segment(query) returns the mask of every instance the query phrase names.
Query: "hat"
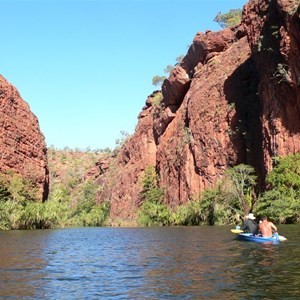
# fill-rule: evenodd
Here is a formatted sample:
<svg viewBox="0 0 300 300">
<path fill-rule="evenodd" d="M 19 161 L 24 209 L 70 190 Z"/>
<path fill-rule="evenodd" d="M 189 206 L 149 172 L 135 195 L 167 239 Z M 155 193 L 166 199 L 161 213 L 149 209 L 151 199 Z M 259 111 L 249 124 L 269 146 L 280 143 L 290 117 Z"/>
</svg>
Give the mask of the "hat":
<svg viewBox="0 0 300 300">
<path fill-rule="evenodd" d="M 249 219 L 254 220 L 255 218 L 254 214 L 253 213 L 249 213 L 247 217 Z"/>
</svg>

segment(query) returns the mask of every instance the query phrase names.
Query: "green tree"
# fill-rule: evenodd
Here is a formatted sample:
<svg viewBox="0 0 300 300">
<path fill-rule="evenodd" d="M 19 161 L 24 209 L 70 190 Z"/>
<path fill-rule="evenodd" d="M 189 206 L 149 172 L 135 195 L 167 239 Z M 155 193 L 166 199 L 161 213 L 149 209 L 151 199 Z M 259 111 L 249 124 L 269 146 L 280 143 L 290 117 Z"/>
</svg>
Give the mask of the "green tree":
<svg viewBox="0 0 300 300">
<path fill-rule="evenodd" d="M 216 22 L 223 28 L 233 27 L 239 24 L 240 24 L 242 17 L 242 10 L 240 9 L 232 9 L 227 13 L 221 14 L 223 13 L 219 12 L 214 19 L 215 23 Z"/>
<path fill-rule="evenodd" d="M 217 225 L 234 224 L 240 222 L 241 216 L 243 213 L 239 202 L 235 194 L 233 194 L 232 182 L 225 177 L 221 181 L 217 183 L 215 187 L 207 190 L 203 192 L 188 203 L 178 207 L 176 211 L 172 216 L 172 224 L 177 225 L 200 225 L 202 224 Z"/>
<path fill-rule="evenodd" d="M 227 170 L 224 174 L 228 176 L 232 183 L 232 193 L 235 195 L 239 202 L 244 214 L 248 214 L 252 210 L 254 203 L 255 189 L 257 182 L 257 176 L 255 175 L 255 171 L 253 167 L 245 164 L 241 164 Z"/>
<path fill-rule="evenodd" d="M 162 199 L 163 195 L 162 189 L 158 188 L 158 177 L 156 173 L 155 167 L 151 166 L 148 166 L 145 170 L 145 171 L 141 177 L 141 181 L 143 189 L 142 188 L 141 197 L 142 201 L 149 201 L 155 203 L 160 203 Z"/>
<path fill-rule="evenodd" d="M 257 215 L 265 215 L 277 223 L 299 223 L 300 219 L 300 203 L 297 197 L 288 194 L 284 194 L 275 189 L 264 192 L 258 200 L 255 211 Z"/>
<path fill-rule="evenodd" d="M 225 176 L 221 181 L 217 183 L 215 187 L 207 190 L 203 192 L 200 199 L 202 218 L 205 223 L 211 225 L 217 224 L 218 225 L 233 224 L 239 221 L 243 212 L 240 201 L 239 200 L 232 182 L 231 179 Z"/>
<path fill-rule="evenodd" d="M 184 56 L 182 55 L 176 57 L 176 61 L 175 66 L 170 64 L 165 67 L 164 72 L 166 75 L 167 73 L 168 77 L 177 64 L 181 62 Z M 153 85 L 161 87 L 163 83 L 167 78 L 166 76 L 161 76 L 157 75 L 152 78 L 152 83 Z"/>
<path fill-rule="evenodd" d="M 127 142 L 130 137 L 130 134 L 128 132 L 124 131 L 120 131 L 120 133 L 121 137 L 115 140 L 116 147 L 120 148 Z"/>
<path fill-rule="evenodd" d="M 278 159 L 277 166 L 268 174 L 267 179 L 267 183 L 271 185 L 273 189 L 275 188 L 281 192 L 286 194 L 290 193 L 294 193 L 299 194 L 300 190 L 300 153 L 295 154 L 291 155 Z"/>
<path fill-rule="evenodd" d="M 0 176 L 0 201 L 6 200 L 10 200 L 14 202 L 23 204 L 27 201 L 37 201 L 36 196 L 37 190 L 33 183 L 29 180 L 24 178 L 23 176 L 12 171 L 8 171 Z"/>
<path fill-rule="evenodd" d="M 295 154 L 284 157 L 278 159 L 277 165 L 268 175 L 266 179 L 267 189 L 260 197 L 256 208 L 256 213 L 259 214 L 268 216 L 276 222 L 285 223 L 296 223 L 300 221 L 300 154 Z"/>
<path fill-rule="evenodd" d="M 166 76 L 159 76 L 157 75 L 153 77 L 152 80 L 152 85 L 161 87 L 163 83 L 166 78 Z"/>
<path fill-rule="evenodd" d="M 167 65 L 165 69 L 164 70 L 165 75 L 166 74 L 170 74 L 174 68 L 174 66 L 172 65 Z"/>
<path fill-rule="evenodd" d="M 152 105 L 155 106 L 160 106 L 161 102 L 162 104 L 163 96 L 161 92 L 156 92 L 158 93 L 155 93 L 151 100 Z"/>
<path fill-rule="evenodd" d="M 170 225 L 171 212 L 167 205 L 163 204 L 162 201 L 164 194 L 163 190 L 158 187 L 158 177 L 155 170 L 154 166 L 148 166 L 145 171 L 141 178 L 141 183 L 143 188 L 140 196 L 142 201 L 138 216 L 138 221 L 140 225 L 147 226 L 159 226 Z"/>
</svg>

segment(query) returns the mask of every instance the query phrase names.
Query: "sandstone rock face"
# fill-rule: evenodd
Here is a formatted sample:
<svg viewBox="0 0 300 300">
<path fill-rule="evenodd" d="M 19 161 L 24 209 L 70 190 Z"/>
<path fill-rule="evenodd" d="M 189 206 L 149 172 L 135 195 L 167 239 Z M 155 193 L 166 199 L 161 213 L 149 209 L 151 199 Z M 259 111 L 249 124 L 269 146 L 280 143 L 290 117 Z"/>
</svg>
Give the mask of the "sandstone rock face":
<svg viewBox="0 0 300 300">
<path fill-rule="evenodd" d="M 165 191 L 164 202 L 173 207 L 191 200 L 196 195 L 213 186 L 229 167 L 242 163 L 253 165 L 263 187 L 266 174 L 272 169 L 272 157 L 286 155 L 300 151 L 300 91 L 300 39 L 299 0 L 252 0 L 244 7 L 242 25 L 216 32 L 197 33 L 190 48 L 180 64 L 176 66 L 162 86 L 162 103 L 158 106 L 153 106 L 149 97 L 142 112 L 134 135 L 125 145 L 118 156 L 114 186 L 104 187 L 105 196 L 112 201 L 112 217 L 125 218 L 134 218 L 136 209 L 140 203 L 139 194 L 141 187 L 139 179 L 145 168 L 149 165 L 155 166 L 160 178 L 160 185 Z"/>
<path fill-rule="evenodd" d="M 247 88 L 250 80 L 255 79 L 255 70 L 248 61 L 250 52 L 246 38 L 244 38 L 233 44 L 227 50 L 212 58 L 202 66 L 197 69 L 193 77 L 189 90 L 186 94 L 179 109 L 176 113 L 176 117 L 167 128 L 160 140 L 157 153 L 157 165 L 161 179 L 160 183 L 166 192 L 166 201 L 172 205 L 176 205 L 187 202 L 195 195 L 214 185 L 228 167 L 247 160 L 246 141 L 243 135 L 249 125 L 249 121 L 244 119 L 240 101 L 246 97 L 250 97 L 252 101 L 257 101 L 253 97 L 253 92 Z"/>
<path fill-rule="evenodd" d="M 30 110 L 29 106 L 21 97 L 15 87 L 10 84 L 0 74 L 0 172 L 3 173 L 9 169 L 32 181 L 37 189 L 37 198 L 41 201 L 45 200 L 48 195 L 48 188 L 49 184 L 47 162 L 46 155 L 47 151 L 45 143 L 44 137 L 39 128 L 39 124 L 37 118 Z"/>
<path fill-rule="evenodd" d="M 154 107 L 150 106 L 140 114 L 138 124 L 135 133 L 123 147 L 117 157 L 112 161 L 110 161 L 110 166 L 108 171 L 98 177 L 98 183 L 104 186 L 104 190 L 98 195 L 98 201 L 109 200 L 111 201 L 111 215 L 113 219 L 121 218 L 124 225 L 124 221 L 130 223 L 135 217 L 136 208 L 140 205 L 139 193 L 141 193 L 140 176 L 148 165 L 155 166 L 156 162 L 156 148 L 153 129 L 153 121 Z"/>
<path fill-rule="evenodd" d="M 300 59 L 300 34 L 299 1 L 295 0 L 279 0 L 275 1 L 251 1 L 245 8 L 244 13 L 243 24 L 248 36 L 253 58 L 255 62 L 259 75 L 260 79 L 258 91 L 262 107 L 262 144 L 264 164 L 264 168 L 268 171 L 272 168 L 272 157 L 279 156 L 283 156 L 300 151 L 300 120 L 299 116 L 300 108 Z"/>
</svg>

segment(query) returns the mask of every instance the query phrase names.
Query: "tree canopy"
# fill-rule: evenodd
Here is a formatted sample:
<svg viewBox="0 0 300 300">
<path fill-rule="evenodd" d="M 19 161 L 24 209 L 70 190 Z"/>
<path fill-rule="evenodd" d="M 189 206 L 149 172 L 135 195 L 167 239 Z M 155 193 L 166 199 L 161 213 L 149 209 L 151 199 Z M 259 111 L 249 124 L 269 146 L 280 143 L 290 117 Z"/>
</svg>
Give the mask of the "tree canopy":
<svg viewBox="0 0 300 300">
<path fill-rule="evenodd" d="M 214 19 L 214 21 L 218 23 L 222 28 L 226 28 L 231 27 L 238 25 L 241 21 L 242 15 L 242 10 L 240 9 L 232 9 L 227 13 L 222 14 L 221 12 L 218 13 Z"/>
<path fill-rule="evenodd" d="M 296 153 L 285 157 L 279 158 L 277 162 L 277 166 L 268 174 L 266 180 L 268 187 L 267 191 L 261 195 L 256 211 L 257 214 L 266 215 L 276 222 L 283 223 L 299 223 L 300 219 L 300 154 Z"/>
<path fill-rule="evenodd" d="M 156 86 L 160 86 L 161 87 L 163 83 L 166 78 L 166 76 L 161 76 L 157 75 L 153 77 L 152 80 L 152 84 Z"/>
</svg>

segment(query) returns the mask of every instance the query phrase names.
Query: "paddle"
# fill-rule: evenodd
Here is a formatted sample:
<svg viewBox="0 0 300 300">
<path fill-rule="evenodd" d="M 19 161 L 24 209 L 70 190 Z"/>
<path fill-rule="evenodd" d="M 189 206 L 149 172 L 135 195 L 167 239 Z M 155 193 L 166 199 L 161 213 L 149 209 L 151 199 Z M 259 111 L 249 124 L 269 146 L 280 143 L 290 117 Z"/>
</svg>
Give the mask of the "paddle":
<svg viewBox="0 0 300 300">
<path fill-rule="evenodd" d="M 243 230 L 239 229 L 231 229 L 231 232 L 235 234 L 241 233 L 245 232 Z"/>
<path fill-rule="evenodd" d="M 279 242 L 280 241 L 285 241 L 288 239 L 283 236 L 278 235 Z"/>
</svg>

